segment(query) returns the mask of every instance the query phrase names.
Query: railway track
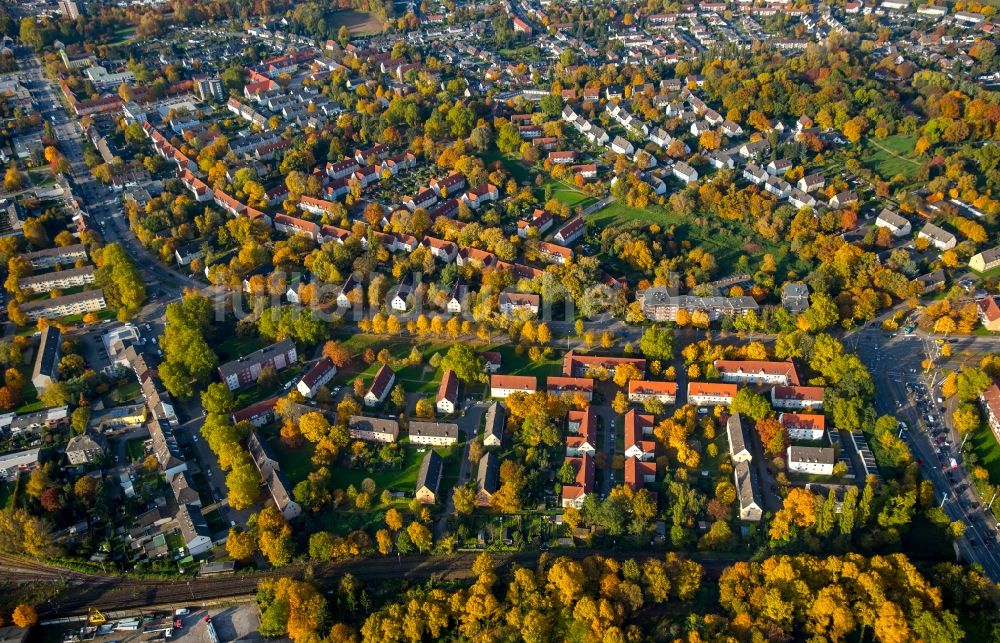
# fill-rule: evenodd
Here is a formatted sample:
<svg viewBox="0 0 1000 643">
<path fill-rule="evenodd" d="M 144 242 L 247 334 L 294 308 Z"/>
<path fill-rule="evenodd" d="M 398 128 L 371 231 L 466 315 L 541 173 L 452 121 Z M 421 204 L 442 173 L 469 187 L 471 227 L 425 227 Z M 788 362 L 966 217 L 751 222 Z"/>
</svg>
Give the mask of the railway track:
<svg viewBox="0 0 1000 643">
<path fill-rule="evenodd" d="M 254 596 L 260 580 L 268 577 L 287 576 L 302 578 L 307 575 L 307 565 L 294 565 L 277 570 L 220 577 L 168 580 L 135 579 L 124 576 L 86 574 L 9 556 L 0 556 L 0 577 L 7 576 L 16 581 L 40 580 L 65 581 L 68 586 L 59 596 L 37 608 L 43 618 L 63 617 L 86 614 L 89 607 L 96 607 L 104 611 L 120 611 L 171 605 L 193 605 L 232 598 Z M 310 565 L 308 577 L 325 588 L 334 586 L 342 576 L 349 573 L 364 582 L 440 580 L 461 580 L 471 578 L 473 563 L 480 552 L 463 552 L 444 556 L 416 556 L 357 559 Z M 634 558 L 663 557 L 663 550 L 602 552 L 590 550 L 552 552 L 552 558 L 565 556 L 578 559 L 597 554 L 619 559 Z M 493 553 L 497 571 L 505 571 L 516 565 L 536 564 L 540 554 L 533 552 Z M 724 568 L 735 562 L 736 558 L 700 559 L 707 577 L 717 577 Z"/>
</svg>

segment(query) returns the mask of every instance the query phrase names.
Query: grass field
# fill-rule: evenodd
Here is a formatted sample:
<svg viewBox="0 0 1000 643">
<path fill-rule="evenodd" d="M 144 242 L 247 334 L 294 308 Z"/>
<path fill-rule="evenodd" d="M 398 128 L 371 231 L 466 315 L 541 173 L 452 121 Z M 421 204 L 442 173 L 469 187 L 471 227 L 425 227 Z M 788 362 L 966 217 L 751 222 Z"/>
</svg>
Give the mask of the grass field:
<svg viewBox="0 0 1000 643">
<path fill-rule="evenodd" d="M 861 160 L 864 165 L 877 173 L 885 179 L 890 179 L 900 174 L 911 180 L 922 163 L 912 150 L 917 137 L 913 135 L 896 135 L 881 139 L 867 138 L 862 146 L 864 150 Z"/>
<path fill-rule="evenodd" d="M 995 485 L 1000 483 L 1000 445 L 987 424 L 983 422 L 980 427 L 970 438 L 971 445 L 981 465 L 989 472 L 990 482 Z"/>
<path fill-rule="evenodd" d="M 484 163 L 488 169 L 495 163 L 500 163 L 503 168 L 514 178 L 517 183 L 522 185 L 532 183 L 534 177 L 534 173 L 532 169 L 522 162 L 507 155 L 502 154 L 496 147 L 491 147 L 481 155 Z"/>
<path fill-rule="evenodd" d="M 562 362 L 562 352 L 555 351 L 553 358 L 536 362 L 530 360 L 526 351 L 518 355 L 515 346 L 507 344 L 496 347 L 492 350 L 500 353 L 502 361 L 501 372 L 506 375 L 519 375 L 541 377 L 560 374 Z"/>
<path fill-rule="evenodd" d="M 341 26 L 347 26 L 352 35 L 368 35 L 381 32 L 383 26 L 371 13 L 353 10 L 347 10 L 345 11 L 338 11 L 329 15 L 328 22 L 333 28 L 337 29 Z"/>
<path fill-rule="evenodd" d="M 231 335 L 224 340 L 213 347 L 219 358 L 221 363 L 232 360 L 256 351 L 264 345 L 261 339 L 256 337 L 246 338 L 241 338 L 234 335 Z"/>
</svg>

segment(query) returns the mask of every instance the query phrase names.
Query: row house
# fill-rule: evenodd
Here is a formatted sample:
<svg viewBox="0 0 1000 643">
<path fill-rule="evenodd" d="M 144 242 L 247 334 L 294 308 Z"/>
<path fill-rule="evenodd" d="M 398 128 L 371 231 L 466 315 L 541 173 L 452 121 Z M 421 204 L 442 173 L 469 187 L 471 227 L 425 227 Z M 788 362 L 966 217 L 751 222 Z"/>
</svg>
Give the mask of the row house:
<svg viewBox="0 0 1000 643">
<path fill-rule="evenodd" d="M 942 251 L 950 250 L 957 245 L 957 239 L 953 234 L 929 222 L 918 232 L 918 238 L 928 239 L 933 246 Z"/>
<path fill-rule="evenodd" d="M 630 380 L 628 384 L 628 398 L 630 402 L 643 402 L 649 399 L 657 400 L 666 405 L 672 405 L 676 402 L 677 382 L 669 382 L 642 380 Z"/>
<path fill-rule="evenodd" d="M 212 200 L 214 195 L 213 191 L 206 183 L 196 176 L 189 170 L 185 169 L 180 178 L 181 182 L 192 194 L 197 202 L 202 203 Z"/>
<path fill-rule="evenodd" d="M 687 402 L 699 406 L 730 405 L 738 390 L 737 384 L 725 383 L 703 382 L 689 382 L 687 392 Z"/>
<path fill-rule="evenodd" d="M 727 438 L 731 460 L 734 464 L 742 462 L 748 462 L 752 460 L 752 454 L 750 450 L 750 442 L 748 433 L 740 415 L 734 413 L 727 418 L 726 423 Z"/>
<path fill-rule="evenodd" d="M 296 386 L 297 390 L 306 398 L 314 398 L 320 387 L 324 386 L 331 381 L 337 372 L 337 368 L 329 357 L 324 357 L 318 361 L 302 376 Z"/>
<path fill-rule="evenodd" d="M 382 144 L 376 144 L 366 150 L 355 150 L 354 159 L 361 165 L 367 165 L 374 164 L 374 162 L 388 158 L 390 151 L 388 147 Z"/>
<path fill-rule="evenodd" d="M 463 267 L 467 265 L 472 265 L 476 266 L 481 270 L 492 267 L 497 263 L 496 257 L 493 253 L 473 247 L 462 247 L 457 254 L 456 262 L 458 266 Z"/>
<path fill-rule="evenodd" d="M 588 378 L 549 376 L 546 382 L 547 392 L 556 395 L 566 395 L 573 396 L 578 394 L 583 396 L 589 401 L 592 399 L 594 390 L 594 379 Z"/>
<path fill-rule="evenodd" d="M 406 198 L 402 203 L 412 212 L 421 208 L 427 209 L 437 201 L 437 194 L 431 189 L 421 189 L 418 193 L 411 197 Z"/>
<path fill-rule="evenodd" d="M 831 447 L 788 446 L 787 451 L 787 467 L 790 472 L 814 475 L 832 475 L 836 459 L 835 449 Z"/>
<path fill-rule="evenodd" d="M 554 221 L 552 214 L 545 210 L 539 209 L 535 209 L 531 215 L 531 219 L 527 221 L 521 220 L 517 221 L 517 233 L 520 238 L 527 238 L 530 236 L 541 237 L 553 225 Z"/>
<path fill-rule="evenodd" d="M 540 295 L 532 293 L 522 293 L 506 290 L 500 293 L 498 300 L 498 309 L 503 314 L 510 314 L 522 311 L 527 311 L 534 315 L 538 315 L 540 308 Z"/>
<path fill-rule="evenodd" d="M 581 176 L 586 179 L 592 179 L 597 177 L 597 164 L 581 164 L 579 165 L 575 165 L 570 168 L 573 173 Z"/>
<path fill-rule="evenodd" d="M 458 401 L 458 390 L 459 384 L 457 376 L 453 370 L 447 370 L 444 374 L 440 383 L 437 394 L 435 404 L 438 412 L 447 415 L 454 413 L 457 407 Z"/>
<path fill-rule="evenodd" d="M 825 435 L 825 416 L 821 414 L 808 414 L 785 412 L 779 414 L 778 419 L 781 424 L 785 429 L 792 440 L 806 440 L 813 441 L 822 440 Z"/>
<path fill-rule="evenodd" d="M 490 383 L 491 397 L 499 399 L 504 399 L 515 393 L 527 393 L 529 394 L 537 392 L 537 379 L 533 376 L 522 376 L 493 374 L 490 378 Z"/>
<path fill-rule="evenodd" d="M 646 360 L 642 358 L 582 355 L 570 351 L 564 356 L 562 372 L 563 376 L 570 377 L 584 377 L 594 370 L 606 371 L 612 378 L 618 366 L 629 364 L 635 367 L 640 374 L 644 374 L 646 369 Z"/>
<path fill-rule="evenodd" d="M 713 363 L 723 382 L 744 384 L 799 385 L 799 377 L 794 363 L 790 361 L 727 360 L 718 359 Z"/>
<path fill-rule="evenodd" d="M 466 186 L 467 182 L 465 175 L 459 172 L 455 172 L 441 179 L 432 179 L 429 185 L 430 189 L 439 197 L 444 197 L 456 194 Z"/>
<path fill-rule="evenodd" d="M 300 235 L 305 236 L 315 241 L 319 240 L 321 236 L 321 230 L 318 224 L 298 218 L 278 213 L 273 218 L 273 224 L 275 229 L 286 234 L 293 235 Z"/>
<path fill-rule="evenodd" d="M 698 180 L 698 171 L 683 161 L 678 161 L 673 165 L 672 172 L 673 176 L 687 185 Z"/>
<path fill-rule="evenodd" d="M 625 428 L 624 437 L 625 457 L 630 459 L 634 458 L 643 461 L 649 461 L 655 459 L 656 443 L 650 439 L 653 433 L 654 421 L 654 415 L 638 413 L 635 409 L 630 409 L 625 416 Z"/>
<path fill-rule="evenodd" d="M 470 191 L 466 191 L 462 196 L 462 200 L 471 208 L 476 210 L 486 203 L 491 202 L 496 202 L 499 198 L 499 189 L 491 183 L 484 183 Z"/>
<path fill-rule="evenodd" d="M 771 389 L 771 399 L 773 407 L 785 409 L 797 409 L 822 408 L 825 389 L 817 386 L 778 385 Z"/>
<path fill-rule="evenodd" d="M 596 413 L 593 407 L 589 406 L 582 410 L 571 410 L 567 412 L 567 420 L 566 457 L 577 457 L 584 454 L 593 455 L 597 452 L 597 426 Z"/>
<path fill-rule="evenodd" d="M 349 417 L 348 427 L 350 439 L 381 443 L 393 443 L 398 441 L 400 431 L 398 422 L 393 419 L 353 415 Z"/>
<path fill-rule="evenodd" d="M 764 184 L 766 190 L 780 199 L 788 197 L 792 189 L 790 184 L 783 179 L 773 176 L 768 176 Z"/>
<path fill-rule="evenodd" d="M 583 235 L 585 227 L 583 217 L 575 217 L 565 224 L 557 231 L 553 237 L 554 242 L 567 246 L 573 243 Z"/>
<path fill-rule="evenodd" d="M 450 263 L 455 260 L 458 252 L 458 246 L 453 242 L 428 236 L 423 239 L 422 245 L 430 251 L 431 255 L 445 263 Z"/>
<path fill-rule="evenodd" d="M 263 368 L 269 367 L 277 371 L 284 370 L 297 362 L 297 354 L 295 345 L 292 341 L 286 339 L 219 366 L 218 371 L 221 379 L 232 392 L 256 382 Z"/>
<path fill-rule="evenodd" d="M 572 250 L 563 246 L 546 242 L 538 242 L 537 249 L 540 259 L 549 263 L 564 265 L 573 259 L 574 254 Z"/>
<path fill-rule="evenodd" d="M 454 218 L 458 211 L 459 205 L 459 200 L 452 198 L 441 201 L 429 211 L 430 220 L 434 221 L 439 217 Z"/>
<path fill-rule="evenodd" d="M 80 267 L 28 276 L 18 279 L 18 287 L 23 290 L 38 294 L 45 293 L 55 290 L 65 290 L 94 283 L 96 279 L 95 269 L 91 264 Z"/>
<path fill-rule="evenodd" d="M 575 474 L 573 483 L 562 485 L 562 508 L 572 508 L 581 509 L 587 496 L 594 493 L 594 487 L 596 474 L 594 457 L 588 453 L 584 453 L 581 457 L 568 457 L 564 460 L 573 467 Z"/>
<path fill-rule="evenodd" d="M 743 178 L 755 184 L 759 185 L 765 182 L 769 178 L 765 170 L 757 165 L 752 163 L 747 163 L 742 173 Z"/>
<path fill-rule="evenodd" d="M 578 156 L 577 152 L 570 150 L 572 151 L 553 151 L 548 154 L 547 159 L 554 164 L 571 164 L 576 162 Z"/>
<path fill-rule="evenodd" d="M 299 209 L 316 215 L 320 216 L 334 212 L 336 205 L 331 201 L 326 201 L 309 196 L 303 195 L 299 199 Z"/>
<path fill-rule="evenodd" d="M 409 427 L 409 440 L 411 444 L 431 446 L 452 446 L 458 442 L 458 425 L 454 423 L 411 421 Z"/>
<path fill-rule="evenodd" d="M 334 163 L 328 162 L 325 169 L 329 177 L 333 179 L 337 179 L 346 178 L 352 176 L 360 167 L 357 161 L 352 158 L 345 158 L 344 160 Z"/>
<path fill-rule="evenodd" d="M 877 227 L 887 228 L 893 236 L 898 238 L 908 235 L 912 229 L 911 224 L 908 220 L 889 208 L 883 208 L 877 217 L 875 223 Z"/>
</svg>

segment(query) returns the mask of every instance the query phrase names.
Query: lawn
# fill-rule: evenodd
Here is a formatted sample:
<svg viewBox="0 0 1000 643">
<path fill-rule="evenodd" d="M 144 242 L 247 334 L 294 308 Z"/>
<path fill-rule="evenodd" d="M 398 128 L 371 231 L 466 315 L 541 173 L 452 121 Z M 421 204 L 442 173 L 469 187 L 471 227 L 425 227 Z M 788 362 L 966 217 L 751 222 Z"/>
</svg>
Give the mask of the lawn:
<svg viewBox="0 0 1000 643">
<path fill-rule="evenodd" d="M 382 26 L 373 15 L 367 12 L 352 10 L 338 11 L 328 15 L 327 22 L 333 29 L 339 29 L 340 26 L 347 26 L 352 36 L 363 35 L 368 35 L 380 32 L 382 30 Z"/>
<path fill-rule="evenodd" d="M 664 227 L 674 224 L 684 224 L 684 219 L 655 206 L 645 209 L 634 208 L 618 202 L 612 202 L 604 208 L 588 216 L 586 221 L 601 228 L 611 225 L 634 221 L 639 221 L 649 224 L 658 224 Z"/>
<path fill-rule="evenodd" d="M 895 135 L 881 139 L 867 138 L 863 145 L 862 161 L 865 166 L 876 172 L 886 180 L 901 174 L 910 180 L 922 163 L 913 151 L 914 145 L 917 137 L 913 135 Z"/>
<path fill-rule="evenodd" d="M 508 344 L 489 349 L 500 353 L 502 361 L 502 373 L 506 375 L 520 375 L 542 377 L 561 374 L 563 352 L 554 351 L 554 356 L 550 359 L 543 359 L 537 362 L 532 362 L 529 358 L 526 350 L 518 354 L 515 346 Z"/>
<path fill-rule="evenodd" d="M 24 377 L 25 384 L 23 389 L 21 406 L 15 409 L 15 413 L 20 414 L 30 413 L 41 410 L 46 407 L 38 398 L 38 394 L 36 389 L 30 379 L 31 374 L 27 366 L 21 370 Z"/>
<path fill-rule="evenodd" d="M 487 168 L 498 162 L 502 165 L 505 170 L 512 175 L 516 182 L 520 185 L 532 183 L 534 176 L 534 171 L 524 163 L 508 155 L 503 155 L 496 147 L 492 147 L 481 155 L 483 161 Z"/>
<path fill-rule="evenodd" d="M 983 422 L 978 430 L 971 436 L 970 441 L 972 448 L 978 459 L 980 465 L 988 471 L 991 484 L 1000 484 L 1000 445 L 987 424 Z"/>
<path fill-rule="evenodd" d="M 597 200 L 592 197 L 589 197 L 575 188 L 559 181 L 549 180 L 546 184 L 551 186 L 551 193 L 553 198 L 565 204 L 570 208 L 574 208 L 578 205 L 585 208 Z"/>
<path fill-rule="evenodd" d="M 313 469 L 311 459 L 315 448 L 313 444 L 308 442 L 297 448 L 288 448 L 279 439 L 275 439 L 270 442 L 269 446 L 280 465 L 281 469 L 292 487 L 299 482 L 306 479 L 308 475 Z"/>
<path fill-rule="evenodd" d="M 132 462 L 140 461 L 145 458 L 144 444 L 148 438 L 142 437 L 138 437 L 127 440 L 125 446 L 126 453 Z"/>
<path fill-rule="evenodd" d="M 219 355 L 220 363 L 237 359 L 242 356 L 249 354 L 263 347 L 263 342 L 257 337 L 243 338 L 231 335 L 214 347 L 215 352 Z"/>
</svg>

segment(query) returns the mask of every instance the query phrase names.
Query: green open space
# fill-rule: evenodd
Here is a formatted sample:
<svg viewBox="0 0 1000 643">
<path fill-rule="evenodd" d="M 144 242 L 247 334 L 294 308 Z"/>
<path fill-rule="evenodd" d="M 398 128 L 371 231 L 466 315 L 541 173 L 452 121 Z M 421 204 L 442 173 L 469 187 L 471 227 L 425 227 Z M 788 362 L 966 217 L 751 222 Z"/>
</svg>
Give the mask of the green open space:
<svg viewBox="0 0 1000 643">
<path fill-rule="evenodd" d="M 343 10 L 334 12 L 328 15 L 327 20 L 331 27 L 337 29 L 341 26 L 346 26 L 353 36 L 362 35 L 368 35 L 380 32 L 382 29 L 382 25 L 371 13 L 354 10 Z"/>
<path fill-rule="evenodd" d="M 240 337 L 232 335 L 215 345 L 214 349 L 220 358 L 220 362 L 230 361 L 253 352 L 263 347 L 264 343 L 259 337 Z"/>
<path fill-rule="evenodd" d="M 533 362 L 529 357 L 527 351 L 523 351 L 518 354 L 517 347 L 509 344 L 505 344 L 489 349 L 493 351 L 500 353 L 502 362 L 501 372 L 506 375 L 517 375 L 543 377 L 560 374 L 561 370 L 563 354 L 561 351 L 553 351 L 553 357 L 546 359 L 542 359 Z"/>
<path fill-rule="evenodd" d="M 148 438 L 142 437 L 128 439 L 125 444 L 125 449 L 128 456 L 132 462 L 143 460 L 145 456 L 144 444 L 147 439 Z"/>
<path fill-rule="evenodd" d="M 991 484 L 1000 484 L 1000 445 L 987 423 L 983 422 L 979 428 L 972 435 L 969 439 L 971 447 L 977 458 L 980 465 L 988 471 Z"/>
<path fill-rule="evenodd" d="M 890 179 L 898 175 L 902 175 L 911 180 L 922 163 L 913 151 L 917 135 L 900 134 L 881 139 L 869 138 L 864 141 L 861 159 L 864 165 L 886 179 Z"/>
<path fill-rule="evenodd" d="M 492 167 L 494 163 L 498 163 L 520 184 L 532 183 L 534 176 L 534 171 L 523 162 L 508 155 L 503 154 L 495 147 L 491 147 L 480 156 L 487 168 Z"/>
<path fill-rule="evenodd" d="M 45 404 L 38 399 L 38 394 L 34 385 L 31 381 L 31 376 L 30 367 L 26 366 L 20 369 L 25 382 L 22 394 L 22 404 L 13 411 L 18 415 L 38 411 L 45 408 Z"/>
</svg>

